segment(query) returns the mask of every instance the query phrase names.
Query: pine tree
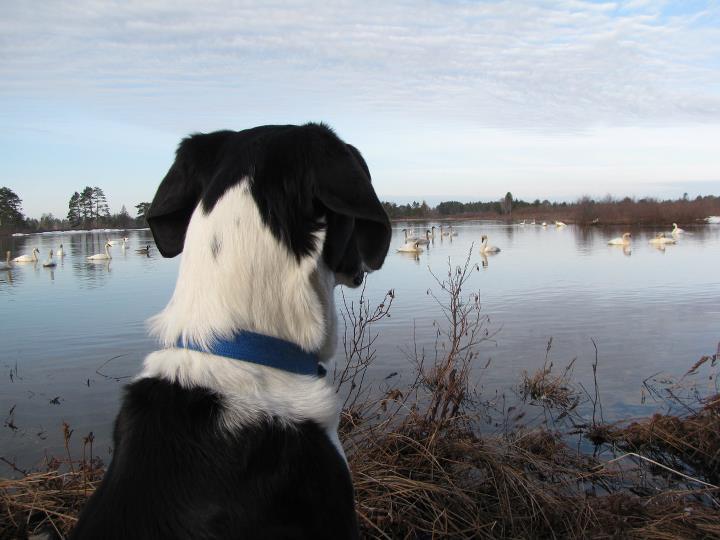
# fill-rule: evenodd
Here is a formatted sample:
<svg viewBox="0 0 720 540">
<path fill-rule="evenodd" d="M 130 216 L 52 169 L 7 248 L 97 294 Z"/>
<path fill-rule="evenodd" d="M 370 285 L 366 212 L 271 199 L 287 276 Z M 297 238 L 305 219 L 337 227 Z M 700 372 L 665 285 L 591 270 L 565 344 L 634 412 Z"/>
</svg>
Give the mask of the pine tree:
<svg viewBox="0 0 720 540">
<path fill-rule="evenodd" d="M 104 191 L 100 187 L 96 186 L 92 189 L 92 195 L 94 211 L 95 224 L 98 226 L 100 222 L 100 217 L 106 219 L 110 217 L 109 209 Z"/>
<path fill-rule="evenodd" d="M 140 224 L 147 225 L 146 216 L 150 206 L 150 202 L 141 202 L 135 206 L 137 211 L 137 215 L 136 219 Z"/>
<path fill-rule="evenodd" d="M 70 223 L 71 227 L 78 227 L 81 223 L 80 194 L 76 191 L 71 197 L 68 204 L 69 208 L 67 218 Z"/>
<path fill-rule="evenodd" d="M 508 191 L 504 198 L 500 201 L 501 209 L 501 214 L 511 214 L 513 205 L 513 198 L 511 193 Z"/>
<path fill-rule="evenodd" d="M 80 194 L 79 204 L 82 223 L 83 227 L 89 227 L 94 216 L 94 205 L 93 190 L 90 186 L 86 186 Z"/>
<path fill-rule="evenodd" d="M 24 222 L 24 217 L 21 211 L 22 201 L 10 188 L 4 187 L 0 187 L 0 228 L 16 226 L 22 225 Z"/>
<path fill-rule="evenodd" d="M 117 219 L 117 225 L 121 228 L 125 228 L 131 225 L 132 219 L 127 210 L 123 204 L 119 213 L 116 217 Z"/>
</svg>

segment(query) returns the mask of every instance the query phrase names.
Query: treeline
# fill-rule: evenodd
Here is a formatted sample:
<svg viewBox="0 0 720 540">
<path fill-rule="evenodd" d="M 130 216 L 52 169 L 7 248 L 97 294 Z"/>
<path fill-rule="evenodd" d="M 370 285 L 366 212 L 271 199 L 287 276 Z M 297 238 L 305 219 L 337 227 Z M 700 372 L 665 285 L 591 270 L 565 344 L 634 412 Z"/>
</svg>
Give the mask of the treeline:
<svg viewBox="0 0 720 540">
<path fill-rule="evenodd" d="M 512 193 L 508 192 L 501 200 L 493 202 L 477 202 L 463 203 L 459 201 L 445 201 L 432 208 L 424 201 L 420 203 L 416 201 L 406 204 L 399 204 L 388 202 L 382 203 L 390 218 L 440 218 L 452 216 L 460 216 L 468 214 L 485 214 L 490 213 L 500 215 L 509 215 L 513 209 L 532 205 L 529 203 L 513 199 Z M 537 201 L 538 205 L 542 203 Z"/>
<path fill-rule="evenodd" d="M 87 186 L 80 191 L 72 193 L 68 203 L 68 214 L 64 217 L 57 217 L 50 213 L 44 213 L 39 219 L 27 217 L 22 213 L 22 200 L 12 189 L 5 187 L 0 188 L 0 232 L 5 233 L 23 232 L 27 233 L 77 229 L 84 230 L 99 228 L 139 228 L 147 226 L 145 216 L 150 203 L 144 202 L 135 205 L 135 216 L 131 215 L 123 204 L 118 213 L 111 214 L 107 200 L 103 190 L 99 186 Z"/>
<path fill-rule="evenodd" d="M 711 195 L 689 199 L 687 192 L 681 198 L 663 200 L 649 197 L 638 199 L 628 197 L 622 198 L 614 198 L 609 195 L 600 199 L 584 196 L 573 202 L 555 202 L 537 199 L 531 202 L 513 198 L 509 192 L 499 201 L 475 202 L 443 201 L 433 208 L 424 201 L 402 204 L 382 202 L 391 219 L 434 219 L 457 218 L 508 219 L 527 219 L 550 220 L 555 219 L 580 224 L 645 224 L 652 225 L 676 222 L 689 223 L 704 219 L 711 215 L 720 215 L 720 197 Z"/>
</svg>

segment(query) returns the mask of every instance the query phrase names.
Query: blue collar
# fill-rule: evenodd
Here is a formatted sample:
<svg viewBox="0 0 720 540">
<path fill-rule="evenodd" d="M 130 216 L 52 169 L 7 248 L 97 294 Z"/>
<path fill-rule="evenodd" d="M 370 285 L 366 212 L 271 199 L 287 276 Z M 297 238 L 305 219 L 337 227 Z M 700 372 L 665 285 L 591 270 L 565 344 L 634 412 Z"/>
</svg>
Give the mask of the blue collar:
<svg viewBox="0 0 720 540">
<path fill-rule="evenodd" d="M 228 339 L 215 339 L 208 348 L 189 341 L 184 343 L 180 339 L 175 346 L 216 355 L 270 367 L 296 374 L 324 377 L 326 373 L 325 368 L 321 365 L 317 354 L 305 352 L 296 344 L 274 337 L 247 331 L 241 331 L 232 338 Z"/>
</svg>

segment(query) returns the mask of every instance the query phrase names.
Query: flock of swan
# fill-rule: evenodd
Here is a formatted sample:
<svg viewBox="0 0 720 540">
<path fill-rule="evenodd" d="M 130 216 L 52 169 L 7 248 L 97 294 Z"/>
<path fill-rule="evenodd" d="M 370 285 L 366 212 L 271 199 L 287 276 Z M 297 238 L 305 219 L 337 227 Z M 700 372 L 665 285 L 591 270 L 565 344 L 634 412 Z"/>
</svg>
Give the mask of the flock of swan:
<svg viewBox="0 0 720 540">
<path fill-rule="evenodd" d="M 440 239 L 446 237 L 451 239 L 459 235 L 450 224 L 446 229 L 442 224 L 439 228 L 433 227 L 425 231 L 424 236 L 419 236 L 415 233 L 407 229 L 402 229 L 405 237 L 405 243 L 396 251 L 402 253 L 420 254 L 423 250 L 423 246 L 429 245 L 431 241 L 435 241 L 437 228 L 439 232 Z M 502 250 L 496 246 L 488 245 L 488 235 L 482 235 L 481 240 L 480 254 L 484 255 L 498 253 Z"/>
<path fill-rule="evenodd" d="M 655 236 L 649 240 L 650 244 L 662 250 L 667 245 L 676 244 L 681 235 L 685 233 L 684 229 L 678 227 L 677 223 L 673 223 L 673 230 L 670 232 L 658 232 Z M 630 248 L 632 235 L 628 231 L 620 237 L 614 238 L 608 241 L 608 245 L 617 246 L 622 246 L 624 250 Z"/>
<path fill-rule="evenodd" d="M 30 263 L 35 264 L 39 262 L 40 249 L 35 247 L 30 254 L 24 254 L 11 259 L 11 251 L 6 251 L 6 260 L 0 263 L 0 271 L 5 270 L 11 270 L 15 264 Z M 104 253 L 98 253 L 85 257 L 88 262 L 107 261 L 113 259 L 110 250 L 113 246 L 119 246 L 123 252 L 127 249 L 128 237 L 112 240 L 107 240 L 104 245 Z M 56 250 L 50 249 L 46 260 L 42 262 L 42 266 L 48 268 L 53 268 L 58 265 L 55 259 L 62 260 L 65 254 L 62 242 Z M 150 251 L 150 243 L 145 246 L 134 250 L 136 253 L 142 255 L 149 255 Z"/>
<path fill-rule="evenodd" d="M 454 231 L 451 224 L 447 229 L 442 225 L 438 228 L 432 225 L 432 228 L 425 231 L 424 236 L 419 236 L 415 233 L 406 229 L 402 229 L 405 236 L 405 243 L 396 251 L 403 253 L 421 253 L 423 250 L 422 246 L 426 246 L 430 244 L 430 242 L 435 240 L 436 236 L 436 229 L 438 229 L 440 238 L 447 237 L 451 238 L 457 236 L 457 232 Z"/>
<path fill-rule="evenodd" d="M 438 235 L 441 239 L 445 237 L 451 238 L 457 236 L 452 225 L 447 226 L 442 225 L 438 227 L 434 226 L 430 229 L 426 229 L 424 233 L 419 234 L 409 229 L 402 229 L 404 236 L 404 243 L 396 252 L 403 253 L 418 254 L 424 251 L 423 246 L 428 246 Z M 686 231 L 678 227 L 677 223 L 673 223 L 673 229 L 669 232 L 660 232 L 648 242 L 662 251 L 665 245 L 676 244 L 678 239 Z M 630 250 L 632 234 L 627 232 L 621 236 L 609 240 L 607 244 L 613 246 L 622 246 L 624 250 Z M 501 249 L 497 246 L 489 245 L 488 235 L 482 235 L 479 253 L 483 255 L 499 253 Z M 516 224 L 520 226 L 537 225 L 547 229 L 548 222 L 537 223 L 533 220 L 522 220 Z M 554 221 L 553 226 L 558 229 L 564 229 L 568 225 L 561 221 Z"/>
</svg>

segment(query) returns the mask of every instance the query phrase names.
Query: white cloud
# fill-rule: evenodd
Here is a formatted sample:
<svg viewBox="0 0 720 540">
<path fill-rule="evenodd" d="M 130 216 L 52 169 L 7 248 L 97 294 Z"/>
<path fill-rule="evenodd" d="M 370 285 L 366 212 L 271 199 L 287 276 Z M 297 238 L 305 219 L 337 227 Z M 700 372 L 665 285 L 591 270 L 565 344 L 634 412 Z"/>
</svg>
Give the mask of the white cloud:
<svg viewBox="0 0 720 540">
<path fill-rule="evenodd" d="M 474 125 L 519 128 L 583 129 L 598 123 L 624 125 L 643 123 L 714 122 L 720 120 L 720 73 L 712 63 L 720 51 L 720 33 L 717 26 L 702 26 L 702 20 L 717 14 L 717 7 L 682 15 L 664 16 L 654 7 L 631 1 L 624 4 L 575 1 L 454 3 L 440 2 L 291 3 L 181 2 L 134 2 L 14 3 L 7 5 L 1 26 L 3 95 L 85 96 L 94 102 L 143 99 L 156 106 L 182 87 L 196 105 L 208 109 L 227 103 L 263 104 L 262 96 L 288 100 L 291 107 L 317 96 L 333 105 L 351 102 L 364 111 L 385 110 L 401 116 L 429 115 Z M 211 104 L 201 99 L 213 95 Z"/>
</svg>

